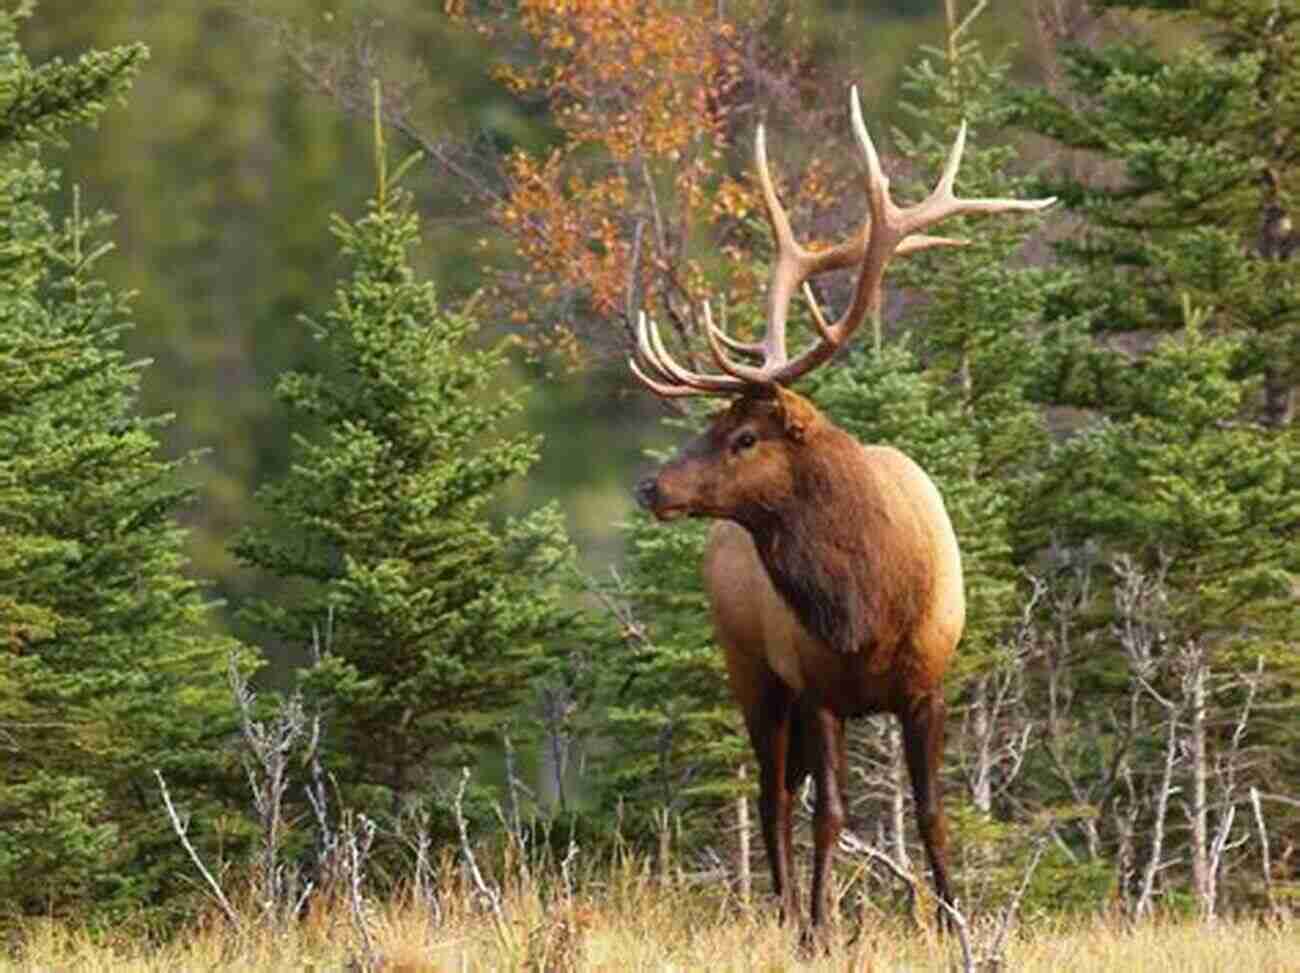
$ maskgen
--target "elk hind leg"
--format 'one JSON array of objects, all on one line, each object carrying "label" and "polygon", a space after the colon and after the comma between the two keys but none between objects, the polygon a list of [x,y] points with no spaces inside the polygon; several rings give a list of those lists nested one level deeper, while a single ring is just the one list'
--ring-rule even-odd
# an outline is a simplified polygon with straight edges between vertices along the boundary
[{"label": "elk hind leg", "polygon": [[811,910],[811,922],[814,929],[822,925],[827,918],[829,902],[828,880],[832,856],[845,820],[841,783],[844,759],[844,722],[828,709],[820,706],[809,706],[803,713],[808,738],[807,749],[809,767],[814,776],[816,795],[814,818],[814,859]]},{"label": "elk hind leg", "polygon": [[[946,710],[941,689],[936,689],[930,693],[910,701],[901,714],[904,753],[912,785],[918,828],[932,873],[936,894],[943,903],[952,906],[953,902],[948,877],[946,824],[938,778],[943,753]],[[946,909],[939,906],[939,926],[945,929],[952,925]]]}]

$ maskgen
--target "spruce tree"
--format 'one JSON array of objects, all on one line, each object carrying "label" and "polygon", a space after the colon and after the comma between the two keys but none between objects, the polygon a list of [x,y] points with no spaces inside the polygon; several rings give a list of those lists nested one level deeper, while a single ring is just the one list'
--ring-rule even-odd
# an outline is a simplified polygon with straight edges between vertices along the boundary
[{"label": "spruce tree", "polygon": [[97,280],[97,263],[112,247],[102,237],[107,218],[83,215],[75,193],[70,217],[60,225],[50,216],[48,200],[61,186],[40,155],[72,125],[93,120],[124,90],[146,54],[138,45],[89,54],[72,64],[29,65],[15,39],[20,11],[0,13],[0,366],[0,743],[6,752],[0,777],[0,897],[6,913],[123,912],[163,901],[178,889],[179,853],[158,803],[151,770],[162,769],[187,805],[207,800],[220,780],[230,708],[224,678],[233,644],[211,632],[199,586],[184,575],[183,534],[173,516],[189,494],[180,462],[158,458],[158,434],[166,419],[135,414],[141,364],[126,361],[119,346],[130,313],[125,297]]},{"label": "spruce tree", "polygon": [[599,790],[607,805],[623,802],[628,811],[623,825],[630,832],[654,830],[673,823],[692,848],[734,841],[734,821],[724,809],[737,790],[737,769],[751,759],[745,728],[730,694],[722,651],[716,644],[700,574],[708,523],[659,524],[647,515],[637,515],[624,525],[625,563],[604,596],[622,615],[618,632],[611,632],[601,668],[609,747],[597,760]]},{"label": "spruce tree", "polygon": [[307,646],[332,618],[326,654],[306,675],[307,688],[326,714],[325,756],[349,800],[372,811],[387,811],[429,791],[437,769],[474,761],[474,746],[498,737],[504,722],[525,702],[548,640],[560,640],[572,613],[564,605],[561,578],[571,552],[559,515],[551,506],[498,525],[489,504],[536,461],[538,440],[511,430],[510,421],[520,410],[503,345],[482,343],[472,308],[456,311],[440,306],[431,283],[420,280],[409,262],[420,235],[410,196],[396,185],[405,165],[390,174],[380,128],[376,125],[377,190],[364,217],[334,220],[332,230],[352,268],[323,319],[308,321],[332,367],[328,373],[287,373],[279,380],[277,395],[312,431],[296,436],[293,466],[285,476],[258,491],[265,523],[245,530],[234,549],[243,562],[299,584],[299,597],[251,605],[248,615],[285,644]]},{"label": "spruce tree", "polygon": [[[1120,723],[1101,735],[1101,748],[1074,751],[1077,778],[1101,781],[1112,767],[1145,782],[1159,778],[1167,752],[1165,727],[1208,726],[1178,759],[1176,784],[1197,796],[1212,761],[1225,766],[1235,744],[1231,730],[1243,704],[1242,678],[1263,658],[1267,669],[1261,699],[1277,705],[1295,675],[1296,577],[1300,569],[1300,441],[1294,421],[1294,387],[1300,379],[1300,286],[1288,209],[1300,180],[1291,134],[1300,118],[1297,12],[1294,3],[1104,2],[1099,7],[1150,15],[1146,30],[1193,29],[1196,42],[1163,52],[1135,18],[1123,21],[1127,39],[1096,49],[1071,44],[1057,51],[1063,67],[1061,88],[1024,91],[1013,100],[1017,120],[1073,152],[1070,163],[1042,179],[1078,220],[1074,232],[1055,246],[1059,260],[1074,271],[1073,284],[1055,295],[1043,333],[1046,364],[1034,392],[1047,403],[1075,408],[1082,431],[1056,448],[1035,514],[1040,527],[1075,561],[1095,564],[1094,598],[1086,607],[1093,646],[1071,676],[1072,687],[1088,687],[1082,725],[1094,725],[1126,689],[1123,630],[1109,582],[1122,576],[1106,568],[1120,558],[1161,583],[1160,641],[1150,661],[1164,699],[1191,707],[1180,717],[1143,694],[1154,716],[1127,738]],[[1261,782],[1294,773],[1295,736],[1284,723],[1257,716],[1252,779]],[[1207,913],[1215,907],[1205,867],[1201,797],[1193,797],[1192,830],[1171,835],[1169,853],[1192,861],[1191,884]],[[1131,812],[1150,829],[1152,810],[1133,799]],[[1167,889],[1182,883],[1183,870],[1161,871]],[[1241,789],[1223,796],[1222,814],[1244,797]],[[1101,826],[1120,830],[1121,810]],[[1202,686],[1199,703],[1184,690]]]},{"label": "spruce tree", "polygon": [[[1143,349],[1133,336],[1183,328],[1182,297],[1210,313],[1208,328],[1240,337],[1233,372],[1262,379],[1253,401],[1246,402],[1251,416],[1271,426],[1288,426],[1294,415],[1294,388],[1300,381],[1300,291],[1292,258],[1299,242],[1288,207],[1300,184],[1293,134],[1300,117],[1300,27],[1294,3],[1139,0],[1101,0],[1097,8],[1151,15],[1148,23],[1173,29],[1191,28],[1195,42],[1163,54],[1135,16],[1123,21],[1129,39],[1098,49],[1071,44],[1058,50],[1064,81],[1061,90],[1027,89],[1015,99],[1017,121],[1075,151],[1083,177],[1063,172],[1044,181],[1083,222],[1077,231],[1057,245],[1058,255],[1082,270],[1072,291],[1063,296],[1057,313],[1090,315],[1094,334],[1112,336],[1106,347],[1062,342],[1055,377],[1059,396],[1114,412],[1125,408],[1127,363]],[[1105,176],[1095,163],[1108,163],[1115,177]]]}]

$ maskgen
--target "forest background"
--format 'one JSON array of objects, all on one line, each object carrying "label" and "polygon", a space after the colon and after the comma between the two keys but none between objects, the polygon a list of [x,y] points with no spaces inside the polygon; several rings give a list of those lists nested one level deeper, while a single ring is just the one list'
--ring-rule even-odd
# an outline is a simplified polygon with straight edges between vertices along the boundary
[{"label": "forest background", "polygon": [[[909,298],[892,301],[887,331],[812,386],[813,396],[855,434],[904,446],[939,479],[959,526],[970,577],[973,624],[954,686],[950,789],[966,900],[991,908],[1024,899],[1040,910],[1286,911],[1296,888],[1295,658],[1298,472],[1293,400],[1300,352],[1290,207],[1300,83],[1293,4],[1062,4],[935,9],[935,4],[653,5],[627,29],[652,55],[643,75],[578,43],[610,38],[598,4],[170,4],[164,8],[45,0],[15,26],[31,64],[144,42],[105,69],[128,97],[41,154],[63,181],[43,202],[58,233],[31,253],[79,253],[84,208],[117,214],[98,234],[116,247],[67,271],[76,312],[90,265],[114,298],[94,310],[141,376],[120,416],[176,418],[140,428],[178,468],[140,478],[192,484],[161,493],[128,519],[181,518],[156,576],[193,614],[159,621],[156,645],[94,639],[39,613],[120,624],[135,603],[86,607],[20,560],[0,562],[14,582],[0,724],[11,755],[1,796],[0,880],[11,914],[186,915],[204,895],[171,824],[190,819],[199,861],[291,912],[309,885],[346,884],[340,849],[363,842],[377,884],[422,883],[432,845],[453,847],[466,827],[556,843],[644,847],[663,873],[750,893],[746,753],[709,640],[696,576],[699,531],[656,529],[631,513],[629,487],[653,450],[681,438],[683,422],[633,386],[623,361],[633,298],[655,311],[682,348],[699,335],[694,300],[714,292],[736,322],[757,307],[765,245],[746,148],[756,120],[767,117],[788,200],[817,237],[839,236],[859,213],[843,91],[854,80],[905,186],[931,177],[960,118],[973,124],[966,193],[1063,198],[1043,222],[960,230],[978,245],[895,270]],[[872,722],[854,744],[860,849],[844,885],[877,900],[917,869],[894,733]],[[630,137],[651,175],[641,188],[608,176]],[[149,658],[158,682],[82,678]],[[14,457],[32,415],[5,399]],[[387,310],[438,325],[421,344]],[[413,147],[424,151],[400,176],[411,197],[385,179]],[[411,480],[385,468],[387,449],[411,460]],[[46,270],[31,291],[50,301],[60,274]],[[186,811],[168,822],[163,779]],[[403,498],[432,496],[427,508],[395,514]],[[493,395],[526,385],[519,409]],[[478,768],[467,793],[459,765]]]}]

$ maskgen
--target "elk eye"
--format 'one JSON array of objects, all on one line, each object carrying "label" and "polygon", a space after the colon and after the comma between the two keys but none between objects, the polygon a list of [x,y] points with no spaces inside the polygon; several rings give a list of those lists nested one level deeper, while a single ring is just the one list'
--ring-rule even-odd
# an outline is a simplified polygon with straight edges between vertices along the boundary
[{"label": "elk eye", "polygon": [[733,442],[733,451],[739,452],[753,447],[757,443],[757,438],[753,432],[747,430],[739,434]]}]

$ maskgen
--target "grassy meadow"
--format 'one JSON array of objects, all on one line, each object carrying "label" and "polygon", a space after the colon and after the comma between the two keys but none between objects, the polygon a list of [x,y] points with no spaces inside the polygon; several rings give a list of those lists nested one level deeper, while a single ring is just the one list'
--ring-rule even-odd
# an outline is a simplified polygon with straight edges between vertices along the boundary
[{"label": "grassy meadow", "polygon": [[[366,902],[358,913],[346,900],[288,925],[261,925],[249,920],[241,933],[216,914],[162,941],[130,932],[87,932],[66,922],[34,921],[19,929],[0,965],[2,973],[69,971],[96,973],[186,973],[201,971],[473,971],[505,970],[570,971],[910,971],[961,971],[964,967],[960,942],[896,916],[866,913],[861,922],[844,919],[832,928],[822,951],[801,950],[798,934],[778,923],[774,910],[762,904],[749,907],[712,891],[664,885],[644,870],[617,871],[578,894],[519,887],[501,896],[498,915],[484,900],[448,885],[439,890],[437,912],[404,896],[387,903]],[[1028,916],[1008,933],[994,957],[995,918],[974,916],[969,930],[973,969],[1045,973],[1131,973],[1235,971],[1274,973],[1300,970],[1300,925],[1291,920],[1230,919],[1207,924],[1161,918],[1134,926],[1117,919],[1096,919],[1068,924]],[[364,935],[356,916],[365,915]]]}]

